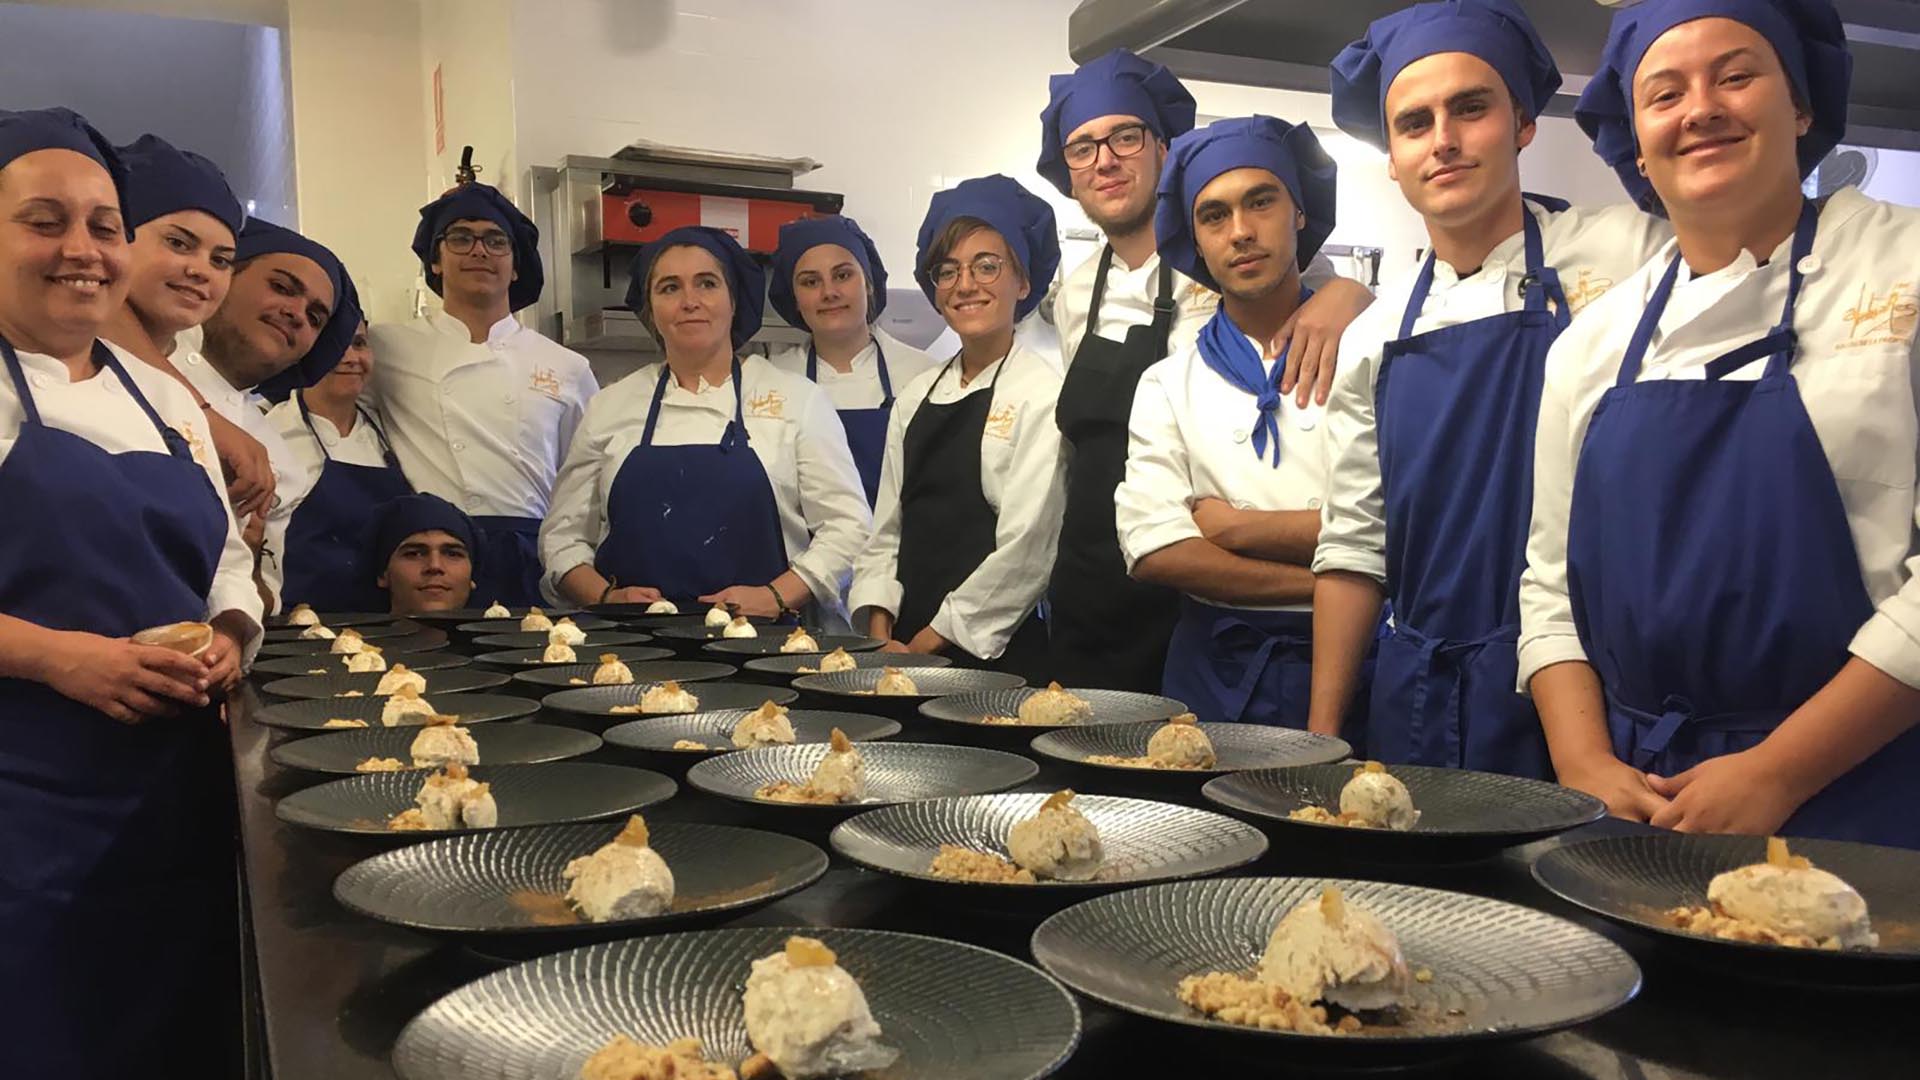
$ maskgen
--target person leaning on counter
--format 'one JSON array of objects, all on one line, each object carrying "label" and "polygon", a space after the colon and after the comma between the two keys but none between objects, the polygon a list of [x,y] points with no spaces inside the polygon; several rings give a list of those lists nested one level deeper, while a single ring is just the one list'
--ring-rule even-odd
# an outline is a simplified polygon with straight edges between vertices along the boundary
[{"label": "person leaning on counter", "polygon": [[383,593],[387,602],[376,607],[404,615],[469,608],[476,582],[476,567],[484,563],[480,532],[468,515],[440,497],[423,493],[398,496],[381,504],[370,521],[362,565],[374,569],[369,585]]},{"label": "person leaning on counter", "polygon": [[935,195],[919,232],[915,280],[963,342],[957,355],[907,386],[891,418],[872,541],[859,556],[850,601],[857,627],[886,642],[885,650],[956,654],[967,662],[1044,680],[1048,649],[1045,625],[1038,613],[1059,534],[1065,467],[1054,413],[1061,377],[1051,360],[1018,342],[1014,324],[1038,306],[1060,259],[1054,216],[1048,204],[1006,176],[969,179]]},{"label": "person leaning on counter", "polygon": [[321,612],[377,610],[387,597],[369,579],[363,541],[369,524],[389,501],[412,491],[378,422],[358,400],[370,381],[374,363],[366,322],[362,322],[336,366],[313,385],[296,390],[268,413],[298,474],[310,483],[287,522],[283,607],[304,603]]},{"label": "person leaning on counter", "polygon": [[820,385],[839,412],[870,506],[876,498],[889,420],[897,390],[936,365],[927,354],[898,341],[873,324],[886,306],[887,273],[873,242],[852,218],[830,216],[793,221],[781,228],[769,279],[768,301],[790,325],[808,331],[807,345],[790,347],[769,357],[777,367],[800,374]]},{"label": "person leaning on counter", "polygon": [[438,494],[473,516],[490,554],[475,599],[518,606],[541,603],[538,534],[549,507],[558,471],[597,385],[586,358],[517,321],[511,313],[536,304],[545,282],[537,226],[492,186],[470,182],[455,188],[422,208],[412,246],[430,288],[443,299],[444,309],[412,322],[376,325],[371,339],[380,360],[373,374],[373,398],[401,468],[417,490]]},{"label": "person leaning on counter", "polygon": [[1135,578],[1181,592],[1181,613],[1167,653],[1163,689],[1204,721],[1307,726],[1312,624],[1310,561],[1317,536],[1326,473],[1319,404],[1304,406],[1281,390],[1287,357],[1268,357],[1263,348],[1311,295],[1300,276],[1335,225],[1336,168],[1308,127],[1258,115],[1221,120],[1176,138],[1161,176],[1155,225],[1163,261],[1221,294],[1220,304],[1192,344],[1146,370],[1133,401],[1125,477],[1114,494],[1117,533],[1129,571]]},{"label": "person leaning on counter", "polygon": [[[260,635],[261,606],[199,407],[179,383],[98,337],[128,295],[130,270],[124,173],[114,149],[76,113],[53,109],[0,114],[0,501],[10,518],[0,533],[0,815],[8,830],[0,855],[0,1042],[14,1077],[134,1075],[164,1066],[181,1075],[225,1075],[238,978],[232,849],[236,808],[228,740],[215,701],[234,686]],[[198,654],[128,640],[144,628],[204,620],[212,629],[191,628]]]},{"label": "person leaning on counter", "polygon": [[793,614],[810,605],[836,613],[856,553],[868,539],[872,521],[845,429],[822,388],[757,356],[737,352],[761,326],[766,283],[757,262],[721,229],[691,226],[676,229],[642,248],[634,259],[626,301],[663,347],[663,360],[640,369],[593,399],[556,484],[553,510],[541,532],[541,550],[550,584],[560,596],[574,603],[671,601],[682,608],[722,602],[740,614],[771,617]]},{"label": "person leaning on counter", "polygon": [[1519,680],[1536,698],[1560,781],[1604,798],[1614,813],[1685,831],[1804,835],[1920,847],[1910,791],[1920,768],[1920,581],[1916,581],[1916,327],[1912,289],[1920,263],[1920,212],[1871,199],[1848,186],[1819,201],[1804,197],[1801,181],[1845,133],[1851,60],[1841,20],[1829,0],[1653,0],[1614,16],[1599,71],[1581,95],[1575,117],[1636,198],[1665,210],[1677,236],[1670,247],[1583,312],[1549,352],[1537,439],[1533,517],[1520,596]]}]

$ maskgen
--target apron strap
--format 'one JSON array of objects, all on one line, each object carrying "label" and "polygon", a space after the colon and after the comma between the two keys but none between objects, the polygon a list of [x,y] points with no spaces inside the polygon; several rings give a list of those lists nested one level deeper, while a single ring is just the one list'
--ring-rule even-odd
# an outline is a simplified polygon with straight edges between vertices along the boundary
[{"label": "apron strap", "polygon": [[24,423],[40,427],[42,422],[34,399],[29,389],[22,365],[14,348],[4,335],[0,335],[0,355],[3,359],[22,405],[25,416]]},{"label": "apron strap", "polygon": [[189,462],[193,461],[192,451],[184,435],[164,422],[111,350],[104,342],[96,338],[93,347],[93,358],[102,368],[113,371],[130,396],[146,415],[173,457]]},{"label": "apron strap", "polygon": [[1570,324],[1571,315],[1557,270],[1545,262],[1542,232],[1532,212],[1523,206],[1523,239],[1525,250],[1526,272],[1519,283],[1527,311],[1550,311],[1557,327],[1562,331]]},{"label": "apron strap", "polygon": [[[1428,694],[1434,678],[1436,658],[1475,651],[1493,644],[1511,644],[1518,640],[1518,623],[1505,624],[1476,639],[1459,640],[1429,635],[1395,616],[1391,632],[1415,647],[1419,658],[1419,677],[1416,681],[1410,713],[1416,725],[1424,725]],[[1459,721],[1464,700],[1464,686],[1458,678],[1452,680],[1448,694],[1445,730],[1449,753],[1458,761],[1460,751],[1458,744]],[[1423,732],[1416,731],[1414,741],[1418,743]]]},{"label": "apron strap", "polygon": [[[310,411],[304,400],[303,391],[296,388],[292,393],[303,422],[308,429],[325,461],[332,461],[331,457],[327,450],[325,442],[320,436],[312,421]],[[381,440],[384,449],[385,441],[383,436]]]},{"label": "apron strap", "polygon": [[1114,251],[1110,243],[1103,247],[1091,296],[1087,321],[1081,340],[1075,347],[1076,353],[1088,338],[1095,336],[1100,312],[1105,297],[1107,276],[1114,261]]},{"label": "apron strap", "polygon": [[[1172,268],[1164,258],[1159,265],[1157,291],[1153,306],[1151,333],[1156,359],[1163,359],[1167,356],[1171,331],[1177,308],[1172,295]],[[1104,286],[1104,271],[1101,279]]]},{"label": "apron strap", "polygon": [[[741,363],[739,356],[732,358],[731,373],[735,397],[735,413],[718,445],[723,452],[750,442],[744,423]],[[662,371],[652,398],[640,445],[651,447],[665,391],[672,373],[663,358]]]},{"label": "apron strap", "polygon": [[876,334],[872,339],[876,352],[877,375],[883,392],[883,401],[881,407],[890,409],[894,405],[895,398],[884,350],[879,338]]},{"label": "apron strap", "polygon": [[1408,302],[1403,314],[1397,339],[1406,339],[1413,336],[1413,332],[1416,321],[1428,298],[1433,280],[1436,256],[1432,251],[1423,263],[1410,294]]},{"label": "apron strap", "polygon": [[1634,708],[1609,691],[1606,695],[1608,705],[1634,721],[1637,727],[1648,727],[1646,734],[1636,738],[1632,766],[1646,772],[1670,746],[1674,738],[1683,731],[1692,728],[1719,731],[1764,734],[1772,731],[1784,714],[1777,712],[1739,712],[1701,715],[1690,700],[1680,695],[1668,695],[1662,702],[1657,713]]}]

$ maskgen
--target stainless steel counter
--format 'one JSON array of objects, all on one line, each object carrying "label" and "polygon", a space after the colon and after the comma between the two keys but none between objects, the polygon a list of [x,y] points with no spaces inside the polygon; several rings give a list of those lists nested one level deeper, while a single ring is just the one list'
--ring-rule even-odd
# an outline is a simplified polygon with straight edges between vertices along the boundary
[{"label": "stainless steel counter", "polygon": [[[1313,862],[1276,846],[1249,874],[1334,874],[1402,880],[1504,898],[1567,915],[1616,939],[1641,961],[1646,983],[1636,1002],[1581,1028],[1422,1069],[1421,1076],[1558,1080],[1655,1080],[1704,1077],[1752,1080],[1913,1075],[1920,1058],[1919,994],[1840,995],[1723,981],[1707,972],[1667,960],[1646,940],[1574,912],[1533,885],[1526,866],[1537,845],[1476,866],[1443,870],[1380,870]],[[356,917],[335,904],[330,889],[339,871],[380,849],[359,841],[282,825],[272,811],[276,798],[327,778],[286,772],[265,759],[273,733],[247,719],[259,700],[250,686],[235,704],[232,729],[240,791],[256,1022],[253,1072],[280,1080],[349,1080],[393,1076],[388,1057],[402,1026],[439,996],[498,967],[458,946]],[[953,937],[1029,959],[1026,942],[1040,918],[935,906],[905,882],[836,861],[817,885],[731,924],[873,927]],[[1256,1064],[1212,1058],[1207,1047],[1178,1032],[1082,1000],[1086,1029],[1082,1044],[1059,1076],[1073,1078],[1299,1075],[1273,1059]],[[684,784],[676,798],[648,814],[653,819],[747,824],[750,810],[690,791]],[[1599,835],[1629,827],[1604,822],[1576,835]],[[1043,772],[1029,790],[1048,790],[1056,779]]]}]

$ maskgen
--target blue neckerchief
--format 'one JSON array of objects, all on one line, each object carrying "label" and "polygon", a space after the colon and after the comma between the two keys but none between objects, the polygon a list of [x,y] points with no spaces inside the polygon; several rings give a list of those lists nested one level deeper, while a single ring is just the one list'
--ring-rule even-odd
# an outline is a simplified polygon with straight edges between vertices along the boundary
[{"label": "blue neckerchief", "polygon": [[[1259,416],[1252,432],[1251,444],[1256,457],[1268,457],[1267,447],[1271,444],[1271,463],[1276,469],[1280,462],[1280,438],[1277,414],[1283,399],[1277,386],[1285,368],[1285,352],[1278,358],[1269,374],[1260,353],[1228,315],[1223,302],[1200,332],[1197,343],[1199,354],[1208,367],[1233,386],[1255,396]],[[1300,299],[1302,305],[1313,293],[1303,286]]]}]

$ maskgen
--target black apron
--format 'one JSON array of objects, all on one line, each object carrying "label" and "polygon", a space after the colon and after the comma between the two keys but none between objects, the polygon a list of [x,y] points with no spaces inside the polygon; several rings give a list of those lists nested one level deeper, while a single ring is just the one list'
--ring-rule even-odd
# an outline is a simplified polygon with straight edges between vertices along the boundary
[{"label": "black apron", "polygon": [[[997,512],[983,494],[980,448],[998,379],[1008,361],[1003,360],[986,392],[971,394],[945,405],[924,401],[908,425],[903,441],[903,472],[900,499],[901,529],[896,571],[904,591],[893,636],[906,643],[929,624],[950,593],[968,578],[997,546]],[[1042,677],[1048,649],[1045,624],[1036,613],[1030,613],[998,659],[971,657],[957,643],[951,647],[964,664],[1017,673],[1029,681]],[[955,363],[951,359],[936,377],[928,393]]]},{"label": "black apron", "polygon": [[1125,474],[1129,422],[1136,386],[1146,369],[1166,356],[1175,310],[1171,267],[1161,261],[1152,323],[1130,327],[1119,344],[1095,334],[1114,253],[1110,245],[1102,251],[1084,333],[1065,376],[1055,416],[1065,441],[1071,445],[1062,530],[1050,585],[1051,678],[1070,686],[1158,692],[1168,647],[1180,610],[1178,594],[1175,590],[1139,583],[1128,576],[1116,533],[1114,495]]}]

